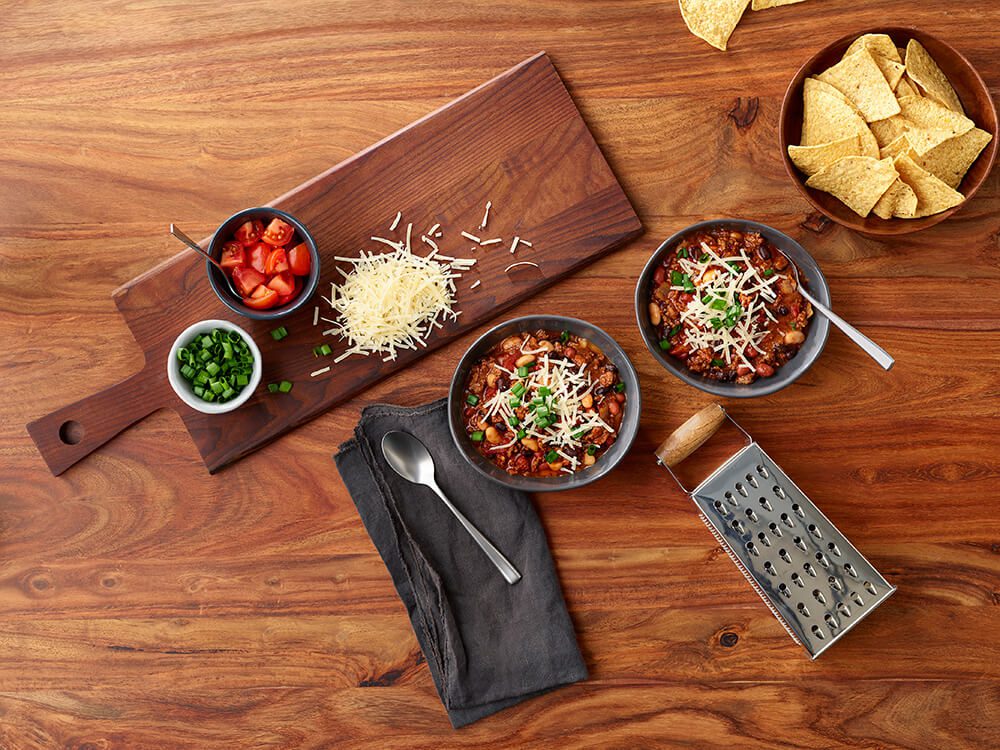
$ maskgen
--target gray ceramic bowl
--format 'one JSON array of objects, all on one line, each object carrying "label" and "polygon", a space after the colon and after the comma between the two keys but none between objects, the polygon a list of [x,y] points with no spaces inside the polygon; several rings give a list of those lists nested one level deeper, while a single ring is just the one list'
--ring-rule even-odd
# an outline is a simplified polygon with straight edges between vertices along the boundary
[{"label": "gray ceramic bowl", "polygon": [[653,276],[657,267],[668,252],[674,252],[677,245],[684,237],[700,230],[720,227],[760,233],[766,239],[786,254],[798,267],[802,282],[821,303],[830,308],[830,295],[828,285],[817,263],[800,244],[781,232],[761,223],[736,219],[717,219],[694,224],[676,233],[662,243],[649,260],[640,275],[635,292],[635,306],[638,325],[647,348],[661,365],[684,382],[710,394],[732,398],[746,398],[770,394],[780,390],[796,380],[812,365],[824,348],[829,332],[829,320],[816,312],[807,329],[806,341],[792,359],[768,378],[759,378],[748,385],[710,379],[688,370],[683,363],[659,348],[660,337],[647,316]]},{"label": "gray ceramic bowl", "polygon": [[[452,378],[449,394],[449,423],[452,436],[459,451],[476,471],[501,484],[517,490],[540,492],[564,490],[584,486],[609,473],[625,456],[635,439],[638,430],[641,407],[640,386],[636,370],[625,353],[615,340],[602,330],[582,320],[562,316],[536,315],[517,318],[499,324],[482,335],[463,355]],[[508,336],[536,331],[540,329],[554,331],[565,330],[594,342],[618,369],[620,377],[626,386],[625,416],[615,444],[592,466],[560,477],[541,478],[510,475],[480,455],[465,432],[462,413],[465,407],[463,396],[464,386],[471,368],[494,346]]]},{"label": "gray ceramic bowl", "polygon": [[310,274],[302,280],[303,287],[298,296],[283,306],[264,310],[253,309],[245,305],[239,297],[235,297],[229,290],[221,271],[206,259],[206,268],[210,283],[220,300],[233,311],[248,318],[259,320],[274,320],[286,317],[306,304],[316,290],[320,275],[320,261],[317,246],[313,238],[306,228],[299,220],[287,213],[274,208],[258,207],[243,210],[233,215],[223,222],[214,234],[208,249],[211,256],[219,259],[223,245],[232,239],[236,229],[247,220],[260,219],[266,227],[272,218],[280,218],[295,228],[295,235],[289,246],[293,246],[299,242],[305,242],[310,251],[311,265]]}]

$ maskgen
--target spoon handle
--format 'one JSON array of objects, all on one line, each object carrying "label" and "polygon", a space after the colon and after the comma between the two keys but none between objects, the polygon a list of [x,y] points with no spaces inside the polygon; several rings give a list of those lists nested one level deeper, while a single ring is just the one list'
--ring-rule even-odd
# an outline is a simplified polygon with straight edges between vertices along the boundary
[{"label": "spoon handle", "polygon": [[490,560],[501,573],[508,584],[515,584],[521,579],[521,575],[505,557],[500,551],[496,549],[490,541],[457,509],[436,484],[432,482],[429,486],[439,497],[451,511],[484,552]]},{"label": "spoon handle", "polygon": [[894,364],[894,359],[881,347],[854,327],[818,301],[800,285],[799,291],[815,308],[835,325],[849,338],[861,348],[882,367],[887,371],[891,369]]},{"label": "spoon handle", "polygon": [[181,230],[171,223],[170,226],[170,233],[176,238],[191,248],[202,254],[220,270],[224,272],[220,264],[203,248]]}]

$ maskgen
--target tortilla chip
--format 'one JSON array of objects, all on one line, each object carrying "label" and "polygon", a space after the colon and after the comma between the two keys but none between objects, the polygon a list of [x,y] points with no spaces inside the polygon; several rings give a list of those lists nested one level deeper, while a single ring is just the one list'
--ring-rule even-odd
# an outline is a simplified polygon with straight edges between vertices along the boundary
[{"label": "tortilla chip", "polygon": [[897,114],[900,109],[899,105],[888,82],[869,51],[862,49],[845,58],[818,76],[819,80],[826,82],[838,89],[854,103],[868,122],[884,119]]},{"label": "tortilla chip", "polygon": [[909,153],[911,157],[915,155],[911,145],[905,134],[905,132],[880,150],[880,158],[894,158],[902,153]]},{"label": "tortilla chip", "polygon": [[869,124],[870,129],[880,149],[886,147],[901,136],[906,130],[906,122],[898,116],[870,123]]},{"label": "tortilla chip", "polygon": [[788,146],[788,152],[791,159],[798,169],[808,176],[815,174],[830,164],[846,156],[862,156],[862,150],[860,136],[855,134],[833,142],[812,146]]},{"label": "tortilla chip", "polygon": [[972,120],[947,108],[928,98],[920,97],[906,97],[898,102],[901,109],[899,119],[903,121],[910,142],[914,150],[921,155],[945,141],[965,133],[975,127]]},{"label": "tortilla chip", "polygon": [[897,178],[883,196],[878,200],[873,208],[873,212],[881,218],[888,219],[895,217],[900,218],[912,218],[916,210],[918,200],[916,194],[911,187]]},{"label": "tortilla chip", "polygon": [[964,196],[918,165],[907,154],[900,154],[893,162],[900,178],[911,187],[917,196],[917,207],[914,213],[915,218],[936,214],[958,205],[964,201]]},{"label": "tortilla chip", "polygon": [[905,73],[905,66],[901,63],[896,62],[877,54],[872,54],[873,58],[889,84],[891,89],[896,90]]},{"label": "tortilla chip", "polygon": [[964,114],[964,110],[958,96],[947,77],[923,46],[916,39],[911,39],[907,45],[905,61],[908,75],[914,82],[918,84],[926,95],[943,106],[957,113]]},{"label": "tortilla chip", "polygon": [[[913,160],[922,168],[936,176],[951,188],[958,189],[966,173],[992,139],[992,134],[978,128],[973,129],[959,136],[946,141]],[[908,154],[913,158],[914,154]]]},{"label": "tortilla chip", "polygon": [[804,82],[803,95],[804,102],[801,146],[817,146],[840,140],[853,135],[858,135],[861,139],[862,155],[874,157],[878,155],[878,144],[861,115],[842,93],[833,87],[810,77]]},{"label": "tortilla chip", "polygon": [[847,48],[843,57],[849,56],[864,48],[873,54],[901,64],[903,59],[893,40],[887,34],[867,34],[859,37]]},{"label": "tortilla chip", "polygon": [[907,96],[921,96],[917,90],[910,82],[907,76],[905,74],[898,83],[895,89],[895,94],[898,100]]},{"label": "tortilla chip", "polygon": [[752,10],[756,11],[760,10],[803,2],[805,0],[752,0]]},{"label": "tortilla chip", "polygon": [[741,18],[750,0],[678,0],[683,19],[691,32],[717,49],[726,50],[728,40]]},{"label": "tortilla chip", "polygon": [[890,159],[878,160],[870,157],[850,156],[841,159],[828,166],[808,179],[806,186],[827,192],[836,197],[860,216],[867,217],[874,206],[897,178],[897,173]]}]

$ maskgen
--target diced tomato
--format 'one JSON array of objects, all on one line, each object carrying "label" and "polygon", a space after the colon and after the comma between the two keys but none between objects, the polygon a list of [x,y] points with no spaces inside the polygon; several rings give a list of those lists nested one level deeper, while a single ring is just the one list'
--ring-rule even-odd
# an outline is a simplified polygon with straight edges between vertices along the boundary
[{"label": "diced tomato", "polygon": [[252,220],[244,223],[235,231],[235,239],[244,246],[248,247],[260,241],[262,235],[264,231],[263,223],[259,220]]},{"label": "diced tomato", "polygon": [[253,268],[243,266],[239,266],[232,269],[232,277],[234,284],[239,292],[245,297],[249,296],[255,289],[266,281],[266,277],[264,275]]},{"label": "diced tomato", "polygon": [[266,273],[267,260],[272,250],[270,246],[264,243],[260,242],[247,249],[247,261],[251,267],[263,274]]},{"label": "diced tomato", "polygon": [[272,250],[269,254],[265,264],[265,273],[269,275],[277,274],[289,271],[289,266],[287,254],[284,248],[279,247]]},{"label": "diced tomato", "polygon": [[220,265],[224,268],[233,268],[245,265],[246,260],[243,247],[239,242],[230,242],[224,243],[219,261]]},{"label": "diced tomato", "polygon": [[273,290],[262,284],[260,284],[249,297],[243,297],[243,304],[254,309],[268,309],[275,306],[278,300],[278,294]]},{"label": "diced tomato", "polygon": [[294,233],[294,228],[290,225],[279,218],[274,218],[268,226],[261,236],[262,241],[274,246],[283,246],[291,240]]},{"label": "diced tomato", "polygon": [[288,257],[289,267],[292,273],[298,276],[305,276],[310,273],[311,263],[311,257],[309,249],[305,243],[300,243],[288,251]]},{"label": "diced tomato", "polygon": [[280,296],[289,295],[293,293],[295,281],[293,275],[287,271],[275,274],[267,283],[267,287],[277,292]]},{"label": "diced tomato", "polygon": [[276,306],[283,306],[296,298],[299,294],[302,288],[302,283],[300,279],[296,277],[293,277],[293,289],[291,293],[286,295],[279,295]]}]

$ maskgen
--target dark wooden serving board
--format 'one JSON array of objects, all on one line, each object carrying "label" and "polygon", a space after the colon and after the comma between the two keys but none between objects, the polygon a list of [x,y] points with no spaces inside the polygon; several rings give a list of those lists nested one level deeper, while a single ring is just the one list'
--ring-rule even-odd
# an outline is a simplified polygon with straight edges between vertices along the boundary
[{"label": "dark wooden serving board", "polygon": [[[178,409],[210,472],[219,469],[531,295],[641,232],[640,222],[548,57],[542,52],[268,204],[292,213],[313,232],[322,257],[322,279],[315,300],[283,322],[291,335],[275,343],[268,332],[279,324],[239,318],[220,303],[208,284],[204,262],[194,251],[185,251],[116,290],[114,300],[145,354],[145,368],[122,382],[28,424],[28,430],[53,473],[58,474],[152,411],[167,406]],[[356,256],[360,248],[382,249],[369,240],[372,235],[389,236],[388,227],[398,210],[405,217],[396,234],[402,237],[407,221],[413,221],[415,247],[420,247],[419,234],[439,221],[446,234],[439,242],[442,253],[469,257],[472,243],[460,237],[461,230],[477,233],[487,199],[493,203],[489,225],[479,236],[523,237],[534,244],[511,255],[504,244],[474,251],[479,263],[458,282],[459,320],[434,333],[426,349],[403,353],[396,362],[384,363],[377,357],[350,357],[317,379],[309,376],[333,358],[315,359],[311,349],[318,343],[329,342],[337,354],[346,346],[312,325],[315,303],[330,318],[328,305],[319,298],[336,274],[334,255]],[[264,366],[262,385],[248,402],[228,415],[207,415],[194,411],[177,399],[166,378],[166,358],[177,333],[201,319],[230,319],[247,329],[261,348]],[[290,394],[269,394],[263,384],[284,379],[296,384]],[[522,267],[505,274],[503,269],[516,260],[536,261],[541,268]],[[468,288],[478,278],[483,282],[475,291]]]}]

